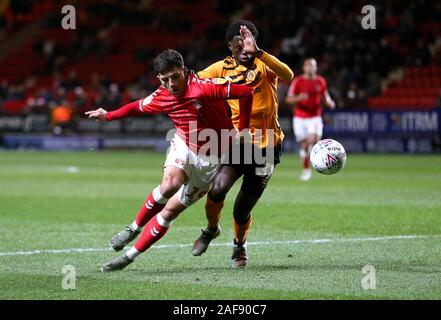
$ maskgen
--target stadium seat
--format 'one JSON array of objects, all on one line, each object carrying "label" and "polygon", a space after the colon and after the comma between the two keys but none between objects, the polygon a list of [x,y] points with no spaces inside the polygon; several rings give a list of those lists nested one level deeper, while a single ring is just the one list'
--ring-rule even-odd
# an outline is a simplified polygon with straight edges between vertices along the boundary
[{"label": "stadium seat", "polygon": [[436,107],[436,99],[441,93],[441,66],[432,65],[425,67],[410,67],[406,69],[404,79],[393,81],[387,89],[378,97],[372,97],[368,99],[368,104],[371,109],[385,108],[421,108],[428,109]]},{"label": "stadium seat", "polygon": [[3,105],[3,111],[8,114],[19,114],[23,113],[24,110],[27,105],[26,100],[22,100],[14,101],[8,100],[10,101],[5,101]]}]

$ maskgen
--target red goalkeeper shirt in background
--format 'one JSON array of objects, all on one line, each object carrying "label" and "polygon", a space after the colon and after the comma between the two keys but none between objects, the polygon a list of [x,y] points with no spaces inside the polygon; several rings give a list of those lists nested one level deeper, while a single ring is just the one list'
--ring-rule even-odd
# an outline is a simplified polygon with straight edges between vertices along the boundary
[{"label": "red goalkeeper shirt in background", "polygon": [[[190,128],[196,130],[197,134],[202,130],[208,128],[214,129],[218,135],[219,143],[221,135],[221,129],[232,129],[234,128],[226,110],[225,99],[239,99],[240,103],[240,110],[239,131],[249,127],[252,102],[253,100],[252,89],[246,86],[232,84],[225,81],[221,84],[215,84],[213,80],[207,79],[203,80],[196,78],[192,73],[188,77],[187,87],[185,93],[179,97],[174,96],[161,86],[154,92],[146,98],[128,104],[117,110],[108,112],[105,119],[109,121],[131,116],[135,116],[145,114],[154,114],[165,113],[171,118],[177,130],[177,134],[182,138],[191,149],[198,149],[208,141],[190,141]],[[191,122],[193,122],[193,126],[189,127]],[[195,131],[191,133],[195,136]]]},{"label": "red goalkeeper shirt in background", "polygon": [[297,102],[294,108],[294,117],[307,118],[321,116],[322,112],[321,99],[325,93],[327,89],[327,85],[326,80],[322,77],[317,75],[314,79],[307,79],[303,74],[293,80],[288,90],[288,96],[292,96],[304,93],[308,95],[308,98],[305,100]]}]

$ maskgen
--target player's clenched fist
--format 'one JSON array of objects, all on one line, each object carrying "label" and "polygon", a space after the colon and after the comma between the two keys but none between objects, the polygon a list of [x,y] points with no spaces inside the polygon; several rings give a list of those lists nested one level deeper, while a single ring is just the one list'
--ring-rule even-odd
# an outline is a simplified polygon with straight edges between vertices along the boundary
[{"label": "player's clenched fist", "polygon": [[86,112],[85,114],[89,116],[88,117],[92,119],[96,119],[102,121],[106,121],[106,117],[107,111],[104,109],[100,108],[98,109]]}]

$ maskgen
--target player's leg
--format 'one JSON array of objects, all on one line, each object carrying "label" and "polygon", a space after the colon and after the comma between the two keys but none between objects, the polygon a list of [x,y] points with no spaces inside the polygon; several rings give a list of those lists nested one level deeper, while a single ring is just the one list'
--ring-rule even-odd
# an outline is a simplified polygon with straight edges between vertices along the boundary
[{"label": "player's leg", "polygon": [[162,210],[170,197],[177,192],[186,179],[186,174],[183,169],[172,166],[166,166],[164,170],[163,178],[160,186],[157,187],[152,191],[147,199],[138,212],[135,220],[128,226],[117,234],[111,239],[110,244],[115,251],[120,251],[140,234],[141,230],[149,220]]},{"label": "player's leg", "polygon": [[185,182],[186,176],[185,171],[181,168],[172,166],[165,167],[161,184],[154,189],[150,194],[140,209],[134,222],[134,227],[143,227],[150,219],[164,208],[167,202],[179,189],[181,185]]},{"label": "player's leg", "polygon": [[301,181],[307,181],[311,179],[312,174],[310,166],[309,154],[310,152],[310,140],[307,138],[301,141],[300,142],[300,147],[299,154],[301,162],[302,168],[302,172],[300,178]]},{"label": "player's leg", "polygon": [[252,223],[252,216],[251,212],[254,207],[260,198],[265,189],[274,169],[274,165],[271,165],[266,175],[256,174],[255,169],[251,170],[247,170],[244,174],[243,183],[235,201],[233,214],[234,222],[234,239],[232,259],[232,266],[235,268],[245,267],[248,259],[247,254],[247,235]]},{"label": "player's leg", "polygon": [[323,123],[321,117],[313,117],[315,118],[308,119],[306,123],[306,130],[307,134],[304,143],[305,152],[304,153],[305,157],[304,162],[304,169],[306,165],[308,170],[303,172],[300,180],[307,181],[312,177],[312,173],[310,167],[310,154],[313,147],[317,142],[321,139],[323,131]]},{"label": "player's leg", "polygon": [[177,192],[188,176],[187,167],[189,151],[187,145],[179,136],[176,135],[171,141],[164,167],[163,177],[161,184],[154,189],[150,194],[139,210],[135,220],[127,227],[112,238],[110,242],[115,251],[120,251],[129,243],[138,236],[141,230],[150,219],[163,209],[167,201]]},{"label": "player's leg", "polygon": [[317,134],[312,133],[308,135],[306,139],[304,141],[304,151],[302,151],[303,154],[305,158],[303,160],[304,164],[304,168],[302,174],[300,178],[303,181],[308,181],[311,179],[312,175],[312,171],[310,167],[310,154],[313,147],[319,140],[319,138]]},{"label": "player's leg", "polygon": [[152,219],[148,222],[141,235],[132,248],[127,251],[127,255],[132,261],[141,253],[145,251],[166,234],[173,220],[177,218],[179,214],[185,210],[188,207],[179,200],[179,195],[175,194],[167,203],[163,210],[154,217],[156,219]]},{"label": "player's leg", "polygon": [[313,146],[320,140],[320,138],[317,134],[313,133],[314,134],[310,134],[306,140],[306,141],[308,148],[307,147],[308,153],[308,158],[309,156]]},{"label": "player's leg", "polygon": [[212,240],[219,236],[221,230],[219,224],[221,213],[226,195],[233,185],[242,174],[242,173],[237,166],[226,165],[222,165],[214,178],[210,191],[208,192],[205,206],[206,216],[208,223],[207,228],[201,230],[201,234],[195,242],[192,251],[193,256],[198,256],[204,253]]},{"label": "player's leg", "polygon": [[164,208],[147,223],[139,238],[132,248],[129,249],[125,254],[110,261],[101,267],[102,272],[109,272],[123,269],[134,261],[138,256],[149,248],[166,234],[173,220],[176,219],[179,214],[187,208],[180,202],[178,194],[175,194],[167,203]]},{"label": "player's leg", "polygon": [[293,119],[293,127],[296,139],[299,144],[299,153],[302,170],[302,173],[299,180],[305,181],[309,180],[311,176],[311,172],[309,163],[308,140],[307,141],[308,135],[308,124],[307,126],[308,119],[295,117]]},{"label": "player's leg", "polygon": [[194,159],[193,165],[187,166],[188,177],[187,182],[181,186],[178,192],[174,194],[172,198],[168,201],[163,210],[148,222],[134,246],[128,250],[126,254],[109,262],[102,267],[103,272],[113,271],[122,269],[132,262],[138,256],[149,248],[166,234],[172,221],[183,211],[189,206],[195,203],[206,194],[210,187],[214,177],[218,169],[218,163],[214,164],[200,159]]},{"label": "player's leg", "polygon": [[176,134],[175,137],[171,140],[164,166],[163,178],[161,183],[149,196],[141,207],[133,224],[134,227],[138,226],[142,227],[155,215],[163,209],[168,199],[172,197],[177,192],[188,176],[187,167],[189,152],[187,144]]}]

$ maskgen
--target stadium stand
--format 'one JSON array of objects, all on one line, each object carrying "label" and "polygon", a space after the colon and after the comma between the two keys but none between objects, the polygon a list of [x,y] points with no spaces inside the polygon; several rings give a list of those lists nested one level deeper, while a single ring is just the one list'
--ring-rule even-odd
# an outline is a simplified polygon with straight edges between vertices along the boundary
[{"label": "stadium stand", "polygon": [[[228,54],[224,39],[225,28],[231,20],[241,18],[253,20],[260,30],[259,43],[263,48],[272,51],[299,73],[302,60],[309,55],[318,58],[320,71],[328,80],[330,92],[340,108],[370,108],[374,109],[413,108],[436,108],[441,86],[441,49],[439,45],[441,36],[441,3],[429,1],[390,1],[386,3],[375,3],[377,10],[377,30],[363,30],[360,26],[362,1],[314,1],[307,7],[297,2],[251,1],[235,2],[191,0],[114,1],[76,1],[78,30],[63,30],[60,25],[62,1],[41,0],[37,1],[5,1],[1,6],[0,33],[4,38],[13,39],[19,35],[24,38],[20,45],[10,47],[0,59],[0,112],[4,114],[24,114],[35,108],[50,108],[51,104],[67,103],[73,106],[77,115],[94,105],[106,105],[111,108],[141,97],[155,88],[158,84],[151,71],[151,58],[159,51],[167,47],[173,47],[183,52],[188,66],[197,70]],[[32,22],[38,29],[27,36],[19,32]],[[282,97],[287,84],[282,84],[280,88]],[[391,80],[391,72],[400,75]],[[282,113],[289,113],[288,108],[281,108]],[[233,10],[235,15],[226,15]]]}]

